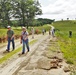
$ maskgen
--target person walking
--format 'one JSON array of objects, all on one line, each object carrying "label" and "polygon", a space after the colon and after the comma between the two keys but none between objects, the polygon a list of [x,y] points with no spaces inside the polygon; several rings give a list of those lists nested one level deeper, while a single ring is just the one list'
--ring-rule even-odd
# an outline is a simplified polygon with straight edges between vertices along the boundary
[{"label": "person walking", "polygon": [[14,36],[14,32],[11,28],[11,26],[7,26],[8,29],[7,34],[7,39],[8,43],[6,51],[9,52],[10,50],[10,44],[12,41],[12,50],[16,49],[15,48]]},{"label": "person walking", "polygon": [[44,36],[45,31],[46,30],[42,29],[42,33]]},{"label": "person walking", "polygon": [[51,28],[51,34],[53,38],[55,35],[55,29],[52,25]]},{"label": "person walking", "polygon": [[32,39],[34,39],[34,28],[33,26],[31,30],[32,34]]},{"label": "person walking", "polygon": [[27,32],[25,27],[22,27],[21,39],[20,43],[24,44],[23,45],[22,54],[26,53],[25,52],[25,44],[29,53],[30,50],[29,49],[29,43],[28,36],[28,32]]},{"label": "person walking", "polygon": [[72,31],[69,31],[69,38],[73,37],[72,36]]}]

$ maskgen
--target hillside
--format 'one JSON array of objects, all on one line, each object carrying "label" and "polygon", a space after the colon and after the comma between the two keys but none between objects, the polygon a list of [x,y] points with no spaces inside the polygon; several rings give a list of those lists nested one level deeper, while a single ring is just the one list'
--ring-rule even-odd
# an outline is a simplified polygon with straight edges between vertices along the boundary
[{"label": "hillside", "polygon": [[76,31],[76,21],[72,20],[68,20],[70,21],[58,21],[54,22],[54,24],[53,25],[58,29],[61,31],[70,31],[68,30]]},{"label": "hillside", "polygon": [[[54,26],[56,30],[55,35],[57,36],[62,53],[63,51],[64,57],[65,59],[66,57],[67,62],[71,64],[76,65],[76,21],[69,20],[67,21],[58,21],[53,23],[53,27]],[[72,37],[69,37],[69,31],[72,31]]]}]

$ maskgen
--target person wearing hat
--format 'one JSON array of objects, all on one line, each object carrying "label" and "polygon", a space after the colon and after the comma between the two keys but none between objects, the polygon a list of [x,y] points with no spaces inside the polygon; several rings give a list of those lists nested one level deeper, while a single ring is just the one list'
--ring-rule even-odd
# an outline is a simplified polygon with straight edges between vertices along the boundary
[{"label": "person wearing hat", "polygon": [[6,51],[8,51],[9,53],[10,49],[10,44],[12,41],[12,50],[16,49],[15,48],[14,37],[14,32],[15,31],[11,30],[11,26],[7,26],[8,29],[7,34],[7,40],[8,42]]},{"label": "person wearing hat", "polygon": [[27,32],[25,27],[22,27],[21,40],[20,42],[24,45],[23,46],[22,54],[26,53],[25,52],[25,44],[29,53],[29,44],[28,40],[29,42],[28,37],[28,32]]},{"label": "person wearing hat", "polygon": [[52,25],[51,28],[51,34],[53,38],[55,35],[55,29]]}]

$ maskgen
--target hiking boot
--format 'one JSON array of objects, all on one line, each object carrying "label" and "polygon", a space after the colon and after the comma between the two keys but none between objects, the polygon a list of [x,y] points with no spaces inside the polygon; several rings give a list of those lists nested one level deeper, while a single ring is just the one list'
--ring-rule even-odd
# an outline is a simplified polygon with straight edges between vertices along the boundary
[{"label": "hiking boot", "polygon": [[7,52],[11,52],[7,49],[6,50]]},{"label": "hiking boot", "polygon": [[22,54],[25,54],[23,51]]},{"label": "hiking boot", "polygon": [[29,52],[28,50],[27,52]]},{"label": "hiking boot", "polygon": [[31,50],[26,51],[29,52]]}]

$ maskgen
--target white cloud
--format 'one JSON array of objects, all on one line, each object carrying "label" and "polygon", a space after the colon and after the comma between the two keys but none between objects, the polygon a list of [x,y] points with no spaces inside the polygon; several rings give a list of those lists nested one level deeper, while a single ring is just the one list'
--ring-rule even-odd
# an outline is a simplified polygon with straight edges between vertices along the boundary
[{"label": "white cloud", "polygon": [[[75,7],[76,7],[76,0],[48,0],[45,3],[44,0],[39,0],[41,2],[42,6],[43,15],[39,17],[43,17],[43,18],[52,18],[53,20],[54,18],[58,20],[58,19],[62,19],[63,18],[63,19],[66,19],[67,17],[72,19],[75,18],[76,15],[76,10],[75,10],[76,8]],[[49,2],[49,3],[48,2]],[[48,3],[48,4],[47,3]]]}]

